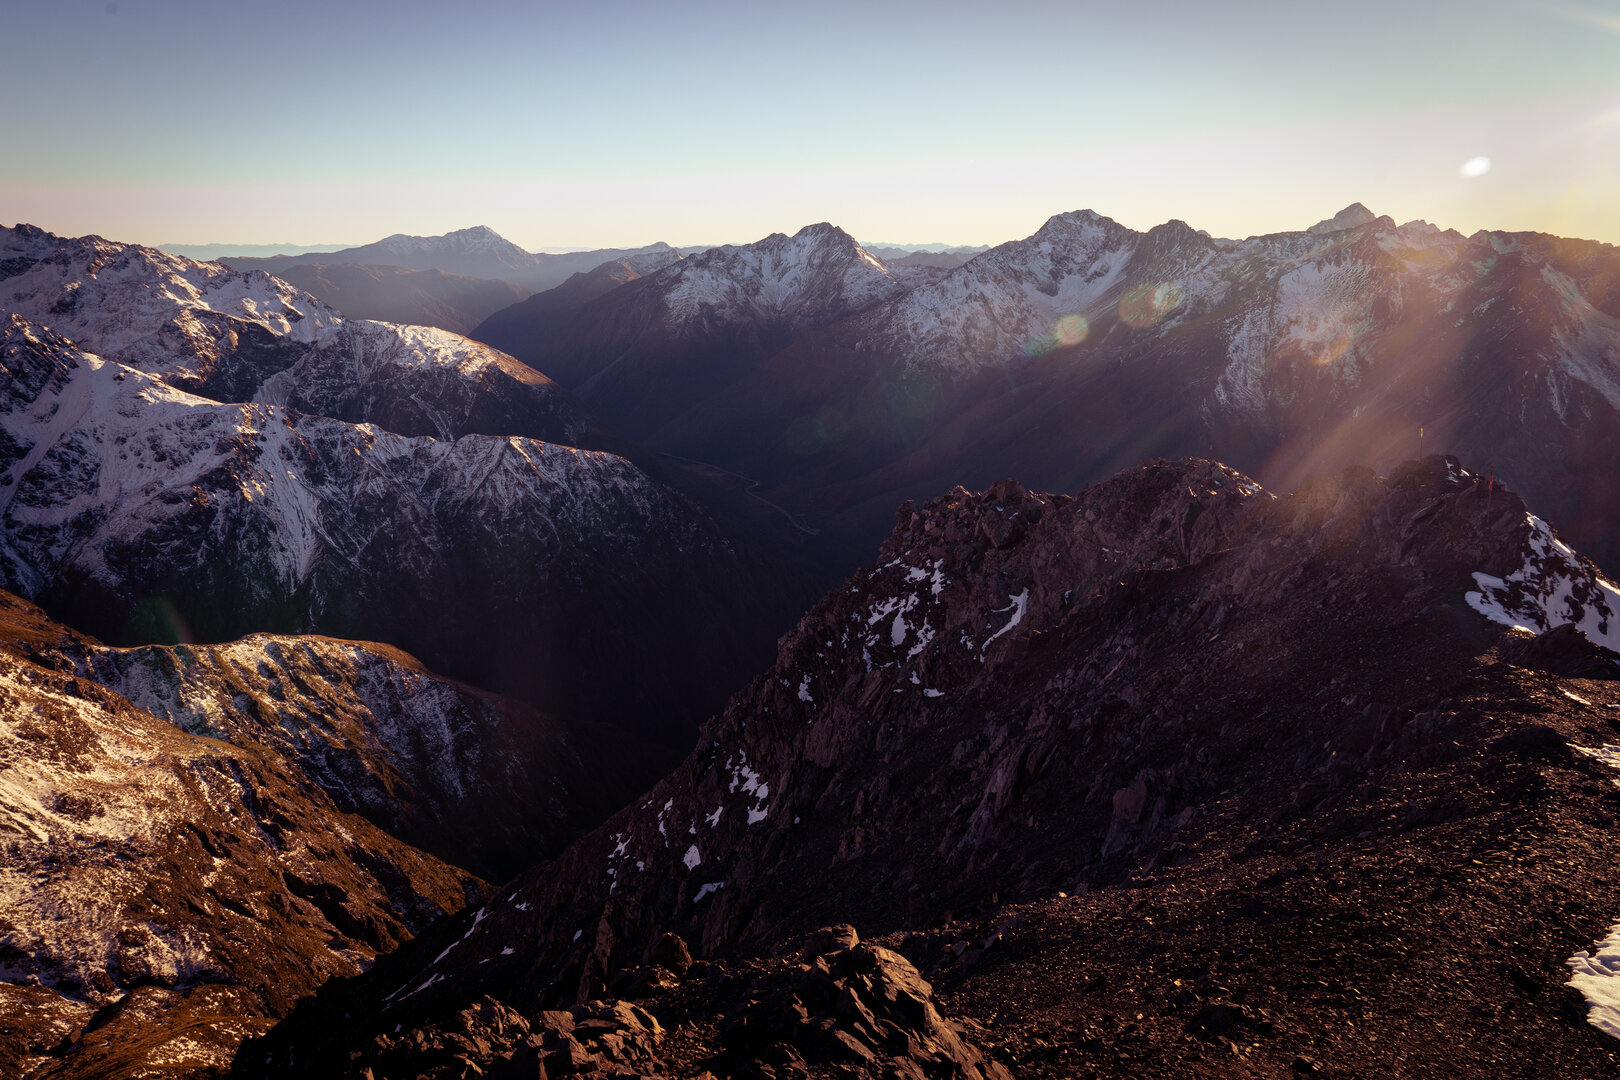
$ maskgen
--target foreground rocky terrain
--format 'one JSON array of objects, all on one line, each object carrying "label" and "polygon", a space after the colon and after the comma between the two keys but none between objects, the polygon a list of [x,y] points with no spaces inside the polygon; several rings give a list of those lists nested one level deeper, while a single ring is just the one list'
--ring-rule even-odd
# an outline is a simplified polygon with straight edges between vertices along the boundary
[{"label": "foreground rocky terrain", "polygon": [[878,561],[821,601],[782,642],[775,667],[736,696],[676,772],[566,852],[352,980],[332,981],[265,1037],[243,1045],[232,1075],[431,1076],[495,1075],[846,1076],[1435,1075],[1606,1076],[1620,1050],[1566,983],[1575,957],[1600,1001],[1604,964],[1583,960],[1619,916],[1613,826],[1620,796],[1604,742],[1617,729],[1620,593],[1501,486],[1437,455],[1378,476],[1365,468],[1314,481],[1280,499],[1229,468],[1201,460],[1151,463],[1069,496],[1034,494],[1011,481],[905,508]]}]

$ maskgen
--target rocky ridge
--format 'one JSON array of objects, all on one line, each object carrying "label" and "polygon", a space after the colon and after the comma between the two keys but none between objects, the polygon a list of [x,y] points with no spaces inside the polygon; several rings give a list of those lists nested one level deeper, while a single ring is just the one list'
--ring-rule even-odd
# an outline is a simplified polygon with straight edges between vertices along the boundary
[{"label": "rocky ridge", "polygon": [[228,644],[114,648],[85,645],[73,654],[76,672],[189,734],[267,749],[295,766],[345,813],[359,814],[392,836],[490,880],[500,882],[542,858],[615,809],[601,777],[624,746],[581,724],[567,724],[511,700],[436,676],[412,657],[389,646],[320,637],[256,634]]},{"label": "rocky ridge", "polygon": [[[1369,1066],[1470,1030],[1471,1021],[1425,1009],[1416,1041],[1404,997],[1456,981],[1425,954],[1380,945],[1356,982],[1357,1006],[1309,991],[1308,954],[1385,939],[1345,928],[1371,920],[1401,938],[1443,916],[1408,906],[1428,867],[1496,866],[1461,856],[1512,832],[1538,870],[1493,880],[1499,903],[1443,906],[1450,950],[1479,968],[1456,991],[1486,1011],[1518,992],[1518,1041],[1486,1040],[1459,1056],[1458,1075],[1488,1075],[1493,1054],[1530,1068],[1552,1051],[1592,1065],[1606,1049],[1561,1019],[1571,1008],[1553,975],[1615,916],[1603,884],[1613,842],[1574,823],[1605,810],[1604,766],[1564,749],[1565,740],[1590,742],[1614,692],[1615,656],[1576,633],[1597,681],[1564,685],[1522,651],[1535,635],[1480,617],[1492,581],[1543,570],[1563,578],[1514,593],[1543,597],[1542,624],[1577,622],[1606,640],[1613,586],[1577,555],[1550,567],[1538,552],[1544,528],[1512,493],[1437,456],[1381,476],[1356,469],[1276,499],[1242,474],[1205,461],[1150,464],[1070,496],[1037,495],[1011,482],[905,509],[878,562],[821,601],[782,643],[775,668],[734,698],[681,768],[554,862],[521,877],[478,913],[391,957],[364,980],[330,986],[268,1038],[245,1047],[236,1069],[250,1077],[285,1065],[290,1048],[330,1076],[371,1031],[433,1022],[484,994],[521,1013],[615,994],[640,1000],[669,1028],[677,999],[653,954],[672,930],[719,963],[769,954],[816,927],[849,916],[946,983],[946,1008],[1009,1021],[990,1041],[1019,1076],[1122,1075],[1210,1066],[1211,1044],[1239,1069],[1253,1052],[1282,1069],[1317,1070],[1319,1045]],[[1315,849],[1341,900],[1306,899],[1304,877],[1280,893],[1294,920],[1256,922],[1254,874]],[[1137,964],[1103,940],[1112,935],[1157,958],[1156,925],[1189,960]],[[1536,933],[1518,940],[1478,929],[1516,910],[1536,920]],[[1346,1016],[1390,1041],[1351,1047],[1328,1035]],[[1098,1028],[1098,1010],[1154,1012],[1153,1022]],[[1089,963],[1114,991],[1084,999]],[[1006,973],[1070,988],[1049,999]],[[1134,895],[1147,905],[1148,920],[1118,922]],[[320,1019],[341,1009],[359,1026],[332,1031]],[[1238,951],[1221,947],[1226,925],[1251,936]],[[703,1062],[713,1072],[721,1043],[711,1032]],[[743,1061],[716,1075],[765,1075]],[[1293,939],[1294,926],[1319,936],[1313,949]],[[1040,1027],[1061,1014],[1074,1036]],[[1365,914],[1334,922],[1340,903]],[[1255,988],[1234,1000],[1229,978]],[[1304,996],[1276,996],[1294,978]]]},{"label": "rocky ridge", "polygon": [[[30,604],[0,593],[0,917],[0,1073],[21,1077],[218,1075],[244,1036],[264,1030],[296,1000],[333,975],[353,975],[439,917],[487,894],[482,881],[400,841],[328,797],[316,754],[230,722],[185,728],[141,708],[97,679],[95,669],[117,655],[51,621]],[[373,657],[376,666],[395,664],[395,683],[426,675],[384,653]],[[394,720],[401,728],[421,721],[407,712]],[[274,644],[259,643],[260,656],[275,657]],[[236,653],[249,659],[256,646],[242,643]]]}]

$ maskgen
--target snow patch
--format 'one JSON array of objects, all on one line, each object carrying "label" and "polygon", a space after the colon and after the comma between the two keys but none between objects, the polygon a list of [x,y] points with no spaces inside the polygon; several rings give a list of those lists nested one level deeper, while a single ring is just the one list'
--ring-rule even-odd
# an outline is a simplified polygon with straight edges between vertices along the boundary
[{"label": "snow patch", "polygon": [[1620,590],[1588,564],[1584,564],[1567,545],[1558,540],[1546,522],[1532,514],[1525,515],[1530,528],[1524,566],[1502,579],[1478,571],[1472,574],[1480,590],[1466,592],[1465,601],[1483,616],[1500,624],[1540,633],[1566,623],[1574,623],[1591,641],[1620,652]]},{"label": "snow patch", "polygon": [[1030,590],[1026,587],[1018,594],[1009,598],[1011,602],[1007,607],[993,610],[995,614],[1011,612],[1011,616],[1005,625],[985,640],[979,651],[980,661],[984,659],[985,652],[993,641],[1006,634],[1020,624],[1027,609]]}]

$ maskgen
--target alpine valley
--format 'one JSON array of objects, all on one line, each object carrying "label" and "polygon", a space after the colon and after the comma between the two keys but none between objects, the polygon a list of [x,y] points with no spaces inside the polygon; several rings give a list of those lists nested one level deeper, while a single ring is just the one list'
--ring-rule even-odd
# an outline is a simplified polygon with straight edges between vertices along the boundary
[{"label": "alpine valley", "polygon": [[0,1077],[676,1078],[742,1080],[1614,1075],[1620,1052],[1620,591],[1599,567],[1620,557],[1620,251],[1590,241],[1397,224],[1358,205],[1303,231],[1222,241],[1176,221],[1139,234],[1090,211],[1058,214],[1033,236],[983,251],[868,248],[831,223],[705,251],[651,247],[534,256],[485,228],[231,266],[21,225],[0,232]]}]

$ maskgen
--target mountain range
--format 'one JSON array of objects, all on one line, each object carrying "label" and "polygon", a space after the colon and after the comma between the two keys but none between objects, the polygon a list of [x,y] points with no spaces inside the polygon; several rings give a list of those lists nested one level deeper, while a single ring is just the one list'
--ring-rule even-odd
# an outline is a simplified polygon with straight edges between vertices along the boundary
[{"label": "mountain range", "polygon": [[329,252],[314,252],[296,255],[227,259],[232,267],[242,270],[262,269],[279,275],[282,270],[297,266],[353,264],[390,267],[416,271],[434,271],[466,277],[503,281],[534,291],[543,291],[561,284],[576,272],[588,272],[603,263],[623,258],[674,250],[661,242],[635,249],[600,249],[559,253],[531,253],[504,238],[487,226],[478,226],[435,236],[395,234],[370,244]]},{"label": "mountain range", "polygon": [[434,269],[414,270],[392,266],[351,263],[294,263],[275,269],[276,277],[356,317],[412,325],[430,326],[465,335],[486,318],[528,297],[532,290],[508,281],[461,276]]},{"label": "mountain range", "polygon": [[909,281],[830,224],[686,259],[572,310],[494,315],[473,335],[549,373],[625,434],[650,448],[753,477],[759,493],[843,545],[846,563],[878,540],[892,505],[960,482],[981,487],[1010,474],[1059,491],[1103,477],[1149,455],[1214,454],[1279,487],[1359,462],[1383,468],[1421,451],[1452,451],[1511,484],[1602,561],[1617,555],[1616,406],[1620,394],[1620,256],[1608,245],[1533,234],[1459,233],[1377,217],[1358,204],[1305,231],[1222,241],[1174,221],[1141,234],[1090,211],[1056,215],[1031,237],[992,248],[956,269]]},{"label": "mountain range", "polygon": [[[767,653],[772,628],[787,624],[808,586],[753,542],[612,450],[625,449],[571,397],[535,371],[481,345],[440,331],[349,319],[275,279],[92,239],[71,242],[20,228],[0,238],[8,319],[3,348],[11,373],[5,407],[4,584],[103,640],[132,644],[192,635],[217,642],[255,631],[330,633],[399,644],[441,671],[562,714],[632,726],[641,736],[681,745],[704,714]],[[73,342],[31,320],[40,319],[73,335]]]},{"label": "mountain range", "polygon": [[[1400,226],[1357,205],[1302,232],[1224,241],[1174,222],[1140,234],[1089,211],[1057,215],[1030,239],[912,262],[823,223],[747,245],[610,253],[461,333],[362,318],[269,273],[18,225],[0,237],[0,1072],[26,1077],[686,1077],[1469,1076],[1605,1075],[1617,1051],[1614,813],[1620,805],[1620,588],[1583,554],[1612,552],[1620,309],[1614,248],[1553,237]],[[367,259],[534,259],[487,230],[370,244]],[[331,259],[314,272],[333,285],[447,273]]]}]

